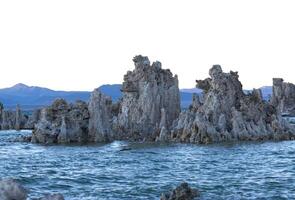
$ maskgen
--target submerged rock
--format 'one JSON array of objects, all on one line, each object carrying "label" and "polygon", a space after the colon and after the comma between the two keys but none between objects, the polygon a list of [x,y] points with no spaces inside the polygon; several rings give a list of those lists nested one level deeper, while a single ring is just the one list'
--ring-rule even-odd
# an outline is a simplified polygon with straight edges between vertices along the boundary
[{"label": "submerged rock", "polygon": [[288,83],[284,82],[284,80],[280,78],[274,78],[273,81],[273,91],[271,99],[271,103],[277,108],[278,112],[282,113],[284,115],[288,115],[295,116],[295,85],[291,83]]},{"label": "submerged rock", "polygon": [[[151,66],[149,59],[146,57],[140,55],[134,57],[133,61],[134,61],[135,68],[132,72],[128,71],[124,77],[124,81],[122,87],[123,96],[120,109],[120,112],[117,119],[116,132],[123,133],[127,139],[150,140],[155,140],[159,135],[161,130],[165,125],[168,130],[173,122],[178,116],[180,112],[180,100],[177,76],[172,74],[169,69],[162,69],[160,61],[154,62]],[[161,123],[161,118],[165,118],[165,124]],[[163,116],[163,108],[166,116]]]},{"label": "submerged rock", "polygon": [[36,125],[32,135],[32,142],[37,143],[59,143],[82,142],[86,142],[88,139],[88,130],[89,116],[88,107],[86,103],[82,101],[78,101],[74,104],[68,104],[65,100],[61,99],[57,99],[52,105],[46,108],[42,109],[40,115],[40,119]]},{"label": "submerged rock", "polygon": [[47,194],[49,195],[45,195],[44,197],[37,199],[40,200],[64,200],[64,199],[63,195],[59,194]]},{"label": "submerged rock", "polygon": [[294,139],[295,131],[280,115],[276,110],[274,106],[267,102],[263,101],[262,95],[260,90],[255,90],[250,94],[243,94],[242,85],[239,80],[238,72],[224,73],[219,65],[215,65],[209,71],[210,77],[202,81],[197,80],[197,87],[204,90],[203,104],[195,99],[190,109],[182,112],[179,117],[174,123],[174,127],[171,136],[171,140],[175,141],[197,143],[213,143],[225,141],[246,140],[283,140]]},{"label": "submerged rock", "polygon": [[6,179],[4,180],[0,180],[0,199],[3,200],[26,200],[27,198],[27,192],[23,186],[16,181],[12,179]]},{"label": "submerged rock", "polygon": [[197,189],[193,189],[190,187],[189,187],[188,183],[185,182],[183,183],[171,191],[170,193],[164,194],[161,195],[160,200],[191,200],[195,199],[195,198],[200,196],[200,194],[198,190]]}]

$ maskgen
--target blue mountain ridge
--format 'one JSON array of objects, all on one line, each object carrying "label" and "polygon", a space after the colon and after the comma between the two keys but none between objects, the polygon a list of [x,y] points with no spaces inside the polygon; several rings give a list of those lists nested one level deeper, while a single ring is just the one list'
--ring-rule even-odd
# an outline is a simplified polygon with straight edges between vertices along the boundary
[{"label": "blue mountain ridge", "polygon": [[[90,98],[91,92],[87,91],[57,91],[46,88],[34,86],[28,86],[24,84],[20,83],[8,88],[0,89],[0,100],[4,105],[6,109],[14,109],[18,103],[24,110],[31,110],[37,108],[43,107],[51,104],[54,100],[58,98],[62,98],[70,102],[74,102],[77,100],[82,100],[87,102]],[[112,97],[113,101],[117,101],[122,96],[120,84],[107,84],[99,87],[102,93]],[[202,93],[201,89],[194,88],[190,89],[180,89],[181,103],[181,108],[187,108],[191,104],[193,93],[201,94]],[[262,89],[263,97],[267,100],[270,96],[272,91],[272,87],[268,86],[260,88]]]}]

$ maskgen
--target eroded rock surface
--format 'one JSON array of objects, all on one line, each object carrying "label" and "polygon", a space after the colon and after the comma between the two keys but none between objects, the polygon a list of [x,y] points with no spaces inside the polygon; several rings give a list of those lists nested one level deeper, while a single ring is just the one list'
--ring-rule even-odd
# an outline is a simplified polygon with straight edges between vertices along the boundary
[{"label": "eroded rock surface", "polygon": [[93,91],[88,105],[80,103],[76,107],[68,104],[62,100],[55,101],[52,106],[46,108],[41,111],[38,118],[38,122],[35,126],[32,139],[33,142],[50,143],[76,142],[85,139],[86,141],[95,142],[106,142],[118,139],[135,140],[150,140],[154,141],[155,139],[162,140],[170,129],[173,122],[178,116],[180,112],[180,99],[177,76],[172,74],[168,69],[165,70],[161,68],[161,63],[157,61],[151,64],[148,58],[143,56],[137,56],[133,59],[135,67],[134,71],[129,71],[124,77],[124,81],[122,87],[123,97],[119,102],[113,103],[110,97],[103,94],[97,89]]},{"label": "eroded rock surface", "polygon": [[295,85],[291,83],[288,83],[284,82],[284,80],[280,78],[274,78],[273,81],[273,93],[271,98],[271,102],[277,109],[281,114],[295,116]]},{"label": "eroded rock surface", "polygon": [[41,109],[38,109],[34,110],[30,116],[28,118],[27,122],[26,122],[24,127],[25,129],[29,129],[33,130],[35,126],[35,124],[37,124],[40,119],[41,115]]},{"label": "eroded rock surface", "polygon": [[12,179],[6,179],[4,180],[0,180],[0,199],[3,200],[26,200],[27,198],[27,192],[23,186],[16,181]]},{"label": "eroded rock surface", "polygon": [[294,129],[282,118],[273,105],[263,100],[260,90],[255,90],[250,94],[244,94],[242,88],[237,72],[224,73],[219,65],[215,65],[209,70],[210,78],[203,80],[197,81],[197,87],[204,90],[203,104],[196,97],[188,110],[182,112],[179,117],[174,123],[174,128],[170,136],[170,140],[175,141],[195,143],[212,143],[225,141],[248,140],[273,140],[294,139],[295,133]]},{"label": "eroded rock surface", "polygon": [[160,200],[191,200],[195,199],[195,198],[200,196],[200,194],[198,190],[197,189],[193,189],[187,184],[189,183],[184,182],[174,189],[169,193],[163,194],[161,195]]},{"label": "eroded rock surface", "polygon": [[111,97],[107,96],[103,94],[97,89],[92,92],[89,103],[88,107],[90,115],[89,124],[89,141],[98,142],[107,142],[112,140],[115,138],[113,128],[112,129],[113,123],[113,117],[117,115],[118,115],[118,104],[113,104],[112,101]]},{"label": "eroded rock surface", "polygon": [[1,104],[0,107],[0,130],[11,130],[13,129],[18,130],[23,129],[25,128],[28,121],[28,116],[24,115],[21,110],[19,105],[17,105],[16,110],[5,110],[3,104]]},{"label": "eroded rock surface", "polygon": [[82,142],[86,142],[88,139],[88,132],[89,116],[88,107],[87,103],[82,101],[78,101],[74,104],[68,104],[65,100],[61,99],[57,99],[52,105],[46,108],[42,109],[40,115],[40,119],[36,125],[32,135],[32,142],[39,143],[59,143]]},{"label": "eroded rock surface", "polygon": [[[180,112],[180,100],[177,76],[172,74],[169,69],[162,69],[160,61],[155,62],[151,65],[148,58],[140,55],[133,58],[135,69],[132,71],[128,71],[124,78],[123,87],[122,85],[123,98],[121,104],[121,109],[119,114],[116,132],[123,133],[129,138],[144,140],[155,140],[159,135],[162,128],[169,129],[173,122],[178,116]],[[161,119],[165,119],[165,123],[160,123]],[[162,116],[164,111],[165,116]]]}]

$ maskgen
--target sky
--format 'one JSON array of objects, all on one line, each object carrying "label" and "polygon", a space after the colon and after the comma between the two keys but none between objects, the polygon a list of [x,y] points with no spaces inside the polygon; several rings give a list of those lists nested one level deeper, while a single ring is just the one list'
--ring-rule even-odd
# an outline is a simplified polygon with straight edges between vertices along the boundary
[{"label": "sky", "polygon": [[230,70],[239,71],[240,79],[245,89],[250,89],[272,84],[272,77],[283,77],[286,81],[295,83],[295,23],[294,0],[155,0],[46,0],[0,0],[0,88],[8,87],[20,82],[29,85],[46,87],[61,90],[85,90],[89,91],[103,84],[110,84],[121,83],[126,72],[134,69],[132,58],[139,54],[148,56],[152,62],[157,60],[161,62],[163,68],[169,68],[173,73],[178,75],[180,88],[194,88],[196,79],[208,78],[208,69],[215,64],[220,64],[226,72]]}]

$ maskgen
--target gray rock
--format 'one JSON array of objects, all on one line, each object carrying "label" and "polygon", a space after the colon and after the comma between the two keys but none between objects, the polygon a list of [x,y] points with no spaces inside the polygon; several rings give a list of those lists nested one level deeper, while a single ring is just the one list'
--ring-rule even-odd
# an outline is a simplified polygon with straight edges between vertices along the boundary
[{"label": "gray rock", "polygon": [[110,141],[114,139],[114,133],[112,129],[112,122],[113,114],[112,112],[113,106],[111,98],[103,94],[97,89],[92,92],[89,103],[88,107],[90,116],[89,123],[89,141],[98,142],[106,142]]},{"label": "gray rock", "polygon": [[189,187],[188,183],[185,182],[183,183],[171,191],[170,193],[164,194],[161,195],[160,200],[191,200],[195,199],[195,198],[200,196],[200,194],[198,190],[197,189],[193,189]]},{"label": "gray rock", "polygon": [[273,81],[273,91],[271,99],[271,103],[277,108],[278,112],[279,112],[284,115],[288,115],[295,116],[295,85],[291,83],[288,83],[284,82],[284,80],[280,78],[274,78]]},{"label": "gray rock", "polygon": [[203,89],[204,93],[203,103],[195,99],[189,109],[181,113],[178,119],[174,122],[171,137],[172,141],[199,143],[213,143],[226,141],[249,140],[277,140],[294,139],[295,131],[280,115],[276,110],[274,106],[267,102],[263,101],[262,95],[260,90],[254,90],[249,94],[243,94],[242,85],[238,79],[238,72],[224,73],[219,65],[215,65],[209,70],[210,77],[203,81],[197,80],[197,87]]},{"label": "gray rock", "polygon": [[16,130],[20,130],[21,129],[22,117],[21,110],[19,105],[16,106],[15,122],[15,128]]},{"label": "gray rock", "polygon": [[0,180],[0,199],[3,200],[26,200],[27,198],[27,192],[23,186],[16,181],[11,179],[7,179],[3,180]]},{"label": "gray rock", "polygon": [[36,125],[33,131],[32,138],[32,142],[37,143],[59,143],[82,142],[88,142],[88,130],[89,118],[88,105],[82,101],[78,101],[74,104],[68,104],[65,100],[61,99],[57,99],[52,105],[46,108],[42,109],[40,115],[40,119]]},{"label": "gray rock", "polygon": [[178,78],[171,73],[170,70],[165,70],[161,68],[161,63],[157,61],[151,65],[149,59],[140,55],[133,58],[135,69],[131,72],[129,71],[124,77],[124,81],[122,86],[123,98],[121,104],[121,109],[117,119],[116,132],[123,133],[127,139],[150,140],[155,140],[159,135],[162,127],[160,127],[161,117],[161,110],[165,108],[166,115],[165,120],[167,130],[169,129],[173,122],[178,116],[180,112],[180,101],[178,83]]},{"label": "gray rock", "polygon": [[38,109],[34,110],[30,116],[28,117],[27,124],[26,122],[24,127],[25,129],[29,129],[33,130],[35,126],[35,124],[37,124],[40,119],[41,113],[41,109]]},{"label": "gray rock", "polygon": [[64,200],[64,199],[63,195],[59,194],[50,194],[46,195],[43,197],[38,199],[41,200]]},{"label": "gray rock", "polygon": [[10,130],[14,129],[16,130],[25,129],[26,125],[28,121],[28,117],[22,113],[20,106],[18,104],[15,111],[11,110],[5,110],[2,103],[1,102],[0,111],[0,130]]}]

